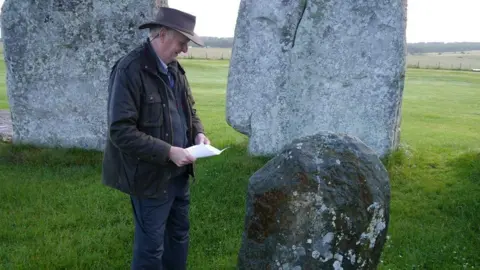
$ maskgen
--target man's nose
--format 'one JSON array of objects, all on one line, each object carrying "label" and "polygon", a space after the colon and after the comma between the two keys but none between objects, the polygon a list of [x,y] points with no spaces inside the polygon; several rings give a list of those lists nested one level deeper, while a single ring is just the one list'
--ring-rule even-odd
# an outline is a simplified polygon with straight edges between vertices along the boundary
[{"label": "man's nose", "polygon": [[183,52],[186,53],[188,52],[188,45],[184,45],[182,49]]}]

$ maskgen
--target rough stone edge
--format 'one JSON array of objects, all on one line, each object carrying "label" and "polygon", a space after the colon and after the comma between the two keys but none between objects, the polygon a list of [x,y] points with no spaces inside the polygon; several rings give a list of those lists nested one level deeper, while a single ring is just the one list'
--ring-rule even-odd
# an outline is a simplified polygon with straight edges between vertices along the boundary
[{"label": "rough stone edge", "polygon": [[[0,110],[0,126],[8,126],[7,131],[1,131],[0,129],[0,142],[7,143],[12,143],[13,137],[13,129],[11,119],[10,111],[8,109],[6,110]],[[2,116],[6,116],[7,118],[5,119],[4,120]]]}]

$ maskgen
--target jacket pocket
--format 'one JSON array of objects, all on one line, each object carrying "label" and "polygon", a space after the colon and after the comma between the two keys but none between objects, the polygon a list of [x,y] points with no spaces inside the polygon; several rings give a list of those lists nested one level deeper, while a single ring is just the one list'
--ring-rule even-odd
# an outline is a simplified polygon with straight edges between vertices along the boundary
[{"label": "jacket pocket", "polygon": [[120,176],[120,180],[119,185],[122,191],[123,190],[128,190],[129,192],[133,192],[134,190],[134,183],[135,175],[137,171],[139,160],[138,158],[135,158],[127,154],[119,152],[120,157],[119,164],[123,164],[124,165],[120,167],[123,169],[119,172]]},{"label": "jacket pocket", "polygon": [[141,127],[161,127],[163,124],[163,111],[164,107],[163,102],[159,94],[160,93],[146,93],[143,98],[142,103],[141,113],[139,123]]},{"label": "jacket pocket", "polygon": [[162,170],[158,168],[158,165],[146,162],[140,161],[137,166],[134,176],[134,185],[135,193],[141,196],[147,197],[166,198],[165,196],[168,196],[167,189],[168,182],[165,173],[162,173]]}]

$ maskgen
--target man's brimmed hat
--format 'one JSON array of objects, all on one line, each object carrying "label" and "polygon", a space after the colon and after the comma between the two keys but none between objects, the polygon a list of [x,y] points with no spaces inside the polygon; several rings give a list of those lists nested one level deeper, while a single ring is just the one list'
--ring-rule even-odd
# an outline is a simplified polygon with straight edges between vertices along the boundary
[{"label": "man's brimmed hat", "polygon": [[198,45],[203,47],[204,45],[203,41],[200,38],[194,31],[195,26],[196,22],[196,17],[192,15],[173,8],[161,7],[156,15],[155,20],[143,24],[139,26],[139,29],[151,28],[154,27],[163,26],[171,28],[179,32],[184,35],[192,41]]}]

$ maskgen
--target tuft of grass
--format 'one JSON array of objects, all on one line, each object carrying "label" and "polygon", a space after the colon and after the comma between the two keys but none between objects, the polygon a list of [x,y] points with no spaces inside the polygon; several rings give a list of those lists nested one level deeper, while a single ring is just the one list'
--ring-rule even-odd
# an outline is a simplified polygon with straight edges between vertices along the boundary
[{"label": "tuft of grass", "polygon": [[[383,160],[389,173],[391,184],[391,200],[389,238],[383,252],[379,269],[469,269],[480,267],[480,228],[479,224],[480,178],[480,79],[477,73],[449,71],[408,69],[403,104],[401,147]],[[0,144],[0,269],[124,269],[129,267],[133,237],[133,224],[131,207],[127,196],[101,185],[100,180],[102,153],[72,149],[45,149],[22,145]],[[188,261],[189,269],[235,269],[244,224],[245,198],[249,177],[267,162],[266,158],[250,157],[246,149],[248,140],[225,123],[225,96],[228,61],[207,61],[182,59],[195,95],[198,111],[213,145],[220,148],[231,147],[219,156],[197,160],[197,180],[191,186],[191,243]]]}]

